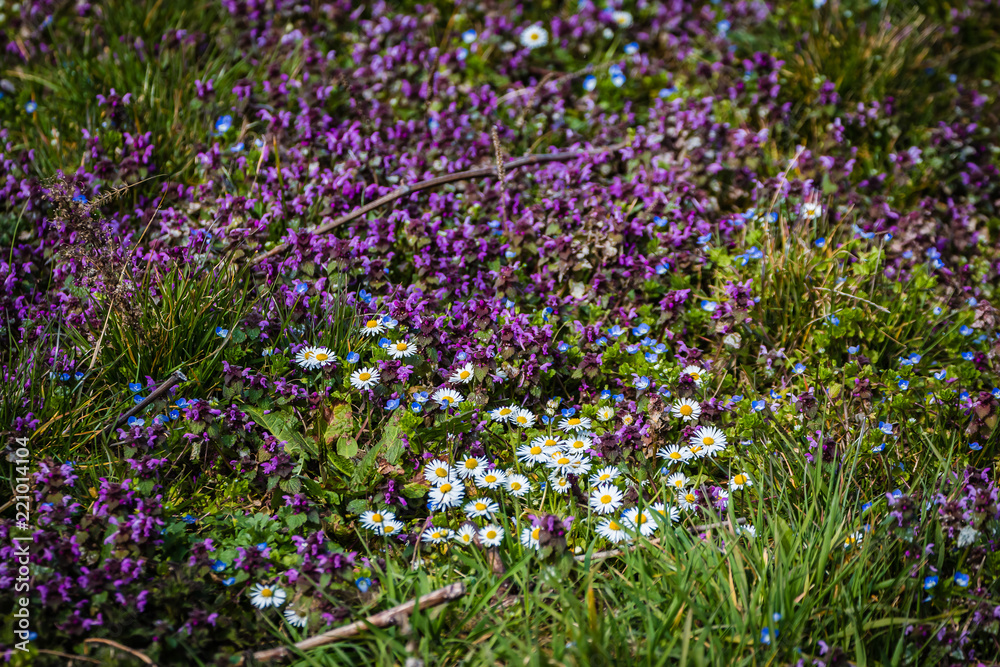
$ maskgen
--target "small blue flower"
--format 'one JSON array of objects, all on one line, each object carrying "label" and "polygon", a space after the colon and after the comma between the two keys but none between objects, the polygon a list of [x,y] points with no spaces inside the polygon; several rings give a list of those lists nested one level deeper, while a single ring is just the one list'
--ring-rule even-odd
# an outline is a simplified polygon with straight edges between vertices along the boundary
[{"label": "small blue flower", "polygon": [[983,449],[983,446],[977,442],[972,442],[969,446],[971,450],[975,451],[979,451]]},{"label": "small blue flower", "polygon": [[885,448],[885,444],[884,442],[877,445],[871,449],[872,454],[873,453],[881,453]]},{"label": "small blue flower", "polygon": [[758,412],[763,411],[766,407],[766,402],[762,399],[760,400],[752,401],[751,406],[752,410]]},{"label": "small blue flower", "polygon": [[414,399],[421,403],[425,403],[429,398],[429,393],[425,391],[421,391],[414,394]]},{"label": "small blue flower", "polygon": [[941,371],[935,372],[934,371],[933,375],[936,379],[941,380],[945,380],[947,376],[946,370],[944,369],[939,370]]},{"label": "small blue flower", "polygon": [[819,237],[821,238],[817,238],[814,242],[814,245],[818,248],[822,248],[826,245],[826,241],[825,237]]},{"label": "small blue flower", "polygon": [[216,327],[215,332],[217,336],[225,338],[229,334],[229,330],[221,327]]},{"label": "small blue flower", "polygon": [[856,354],[859,350],[859,346],[849,346],[848,349],[849,354]]},{"label": "small blue flower", "polygon": [[639,352],[640,346],[636,344],[630,344],[625,347],[625,351],[629,354],[635,354]]},{"label": "small blue flower", "polygon": [[725,36],[731,28],[731,23],[727,20],[722,20],[717,23],[717,29],[721,36]]},{"label": "small blue flower", "polygon": [[969,392],[965,391],[964,391],[959,394],[959,400],[964,402],[969,400]]},{"label": "small blue flower", "polygon": [[801,373],[805,372],[806,368],[805,364],[800,363],[796,363],[794,367],[793,368],[793,372],[796,373]]},{"label": "small blue flower", "polygon": [[626,81],[626,77],[621,71],[611,74],[611,81],[614,86],[619,88],[623,86]]},{"label": "small blue flower", "polygon": [[596,88],[597,82],[596,76],[592,75],[587,75],[583,81],[583,89],[588,92],[592,91]]},{"label": "small blue flower", "polygon": [[[184,408],[188,403],[184,398],[180,398],[176,399],[175,404],[180,408]],[[131,389],[131,384],[130,387]]]},{"label": "small blue flower", "polygon": [[896,489],[891,492],[891,494],[894,498],[898,498],[902,497],[903,493],[900,489]]},{"label": "small blue flower", "polygon": [[295,292],[299,294],[303,294],[308,291],[309,287],[308,283],[302,282],[297,284],[295,288]]},{"label": "small blue flower", "polygon": [[608,344],[608,340],[606,337],[602,336],[595,341],[595,344],[599,346],[605,346]]},{"label": "small blue flower", "polygon": [[512,250],[509,250],[505,251],[505,258],[508,259],[513,259],[516,257],[516,253]]},{"label": "small blue flower", "polygon": [[966,587],[970,584],[970,579],[969,575],[960,572],[956,572],[954,576],[954,580],[955,584],[961,587]]},{"label": "small blue flower", "polygon": [[565,408],[560,410],[561,416],[568,418],[573,416],[576,412],[575,408],[569,407],[571,408]]},{"label": "small blue flower", "polygon": [[495,219],[494,220],[490,220],[487,224],[491,229],[497,229],[501,226],[501,222],[499,220]]},{"label": "small blue flower", "polygon": [[363,593],[368,591],[372,585],[372,580],[367,577],[360,577],[355,582],[356,587]]},{"label": "small blue flower", "polygon": [[130,416],[127,421],[128,426],[144,426],[144,420],[140,418],[136,418],[135,416]]},{"label": "small blue flower", "polygon": [[886,434],[891,435],[893,431],[893,424],[887,422],[879,421],[879,430]]},{"label": "small blue flower", "polygon": [[227,563],[220,560],[215,560],[211,567],[212,570],[217,573],[220,573],[226,569]]},{"label": "small blue flower", "polygon": [[650,326],[646,323],[642,323],[632,329],[632,333],[637,337],[641,336],[645,336],[650,330]]},{"label": "small blue flower", "polygon": [[634,385],[637,390],[644,390],[650,387],[650,379],[645,376],[635,376],[635,381]]},{"label": "small blue flower", "polygon": [[72,199],[72,201],[80,203],[85,203],[88,201],[86,196],[85,196],[81,194],[76,194]]},{"label": "small blue flower", "polygon": [[389,399],[386,404],[386,409],[390,410],[394,410],[399,407],[400,403],[400,399]]},{"label": "small blue flower", "polygon": [[668,397],[668,398],[672,396],[672,393],[665,385],[661,385],[658,390],[658,392],[661,396]]},{"label": "small blue flower", "polygon": [[622,402],[624,399],[624,395],[620,393],[618,394],[614,394],[611,398],[617,403]]},{"label": "small blue flower", "polygon": [[898,381],[898,386],[900,390],[905,391],[907,390],[909,386],[909,382],[906,380],[902,379]]},{"label": "small blue flower", "polygon": [[630,42],[624,46],[624,50],[625,54],[629,55],[633,55],[639,52],[639,45],[635,42]]},{"label": "small blue flower", "polygon": [[418,413],[422,412],[422,404],[419,402],[415,401],[410,404],[411,409],[414,413]]},{"label": "small blue flower", "polygon": [[616,338],[622,335],[626,331],[618,325],[614,325],[614,326],[608,329],[608,334],[613,337]]},{"label": "small blue flower", "polygon": [[478,36],[476,30],[472,29],[468,29],[462,33],[462,41],[466,44],[471,44],[476,41]]},{"label": "small blue flower", "polygon": [[230,152],[235,153],[240,152],[244,150],[245,146],[244,142],[238,142],[230,147]]},{"label": "small blue flower", "polygon": [[179,417],[179,411],[177,410],[171,410],[168,414],[169,419],[174,420],[178,419]]},{"label": "small blue flower", "polygon": [[545,425],[547,425],[553,422],[555,420],[551,419],[548,415],[542,415],[541,418],[541,422]]},{"label": "small blue flower", "polygon": [[713,301],[707,300],[702,300],[700,304],[702,309],[708,312],[713,312],[718,308],[718,304]]},{"label": "small blue flower", "polygon": [[131,392],[136,393],[140,392],[143,387],[141,383],[128,383],[128,387]]},{"label": "small blue flower", "polygon": [[383,349],[387,348],[391,345],[391,341],[385,337],[381,337],[378,342],[378,346]]},{"label": "small blue flower", "polygon": [[659,91],[657,95],[661,98],[665,98],[669,97],[677,92],[676,87],[670,87],[668,88],[664,88]]},{"label": "small blue flower", "polygon": [[781,614],[777,612],[775,612],[772,616],[774,622],[780,622],[782,618]]},{"label": "small blue flower", "polygon": [[227,586],[227,587],[232,585],[236,582],[236,578],[234,577],[228,577],[222,581],[223,585]]},{"label": "small blue flower", "polygon": [[262,551],[267,550],[268,546],[267,542],[261,542],[256,545],[256,547],[258,551]]},{"label": "small blue flower", "polygon": [[373,297],[370,293],[363,289],[359,290],[359,299],[366,303],[370,303]]},{"label": "small blue flower", "polygon": [[650,363],[655,363],[658,359],[658,355],[653,352],[646,352],[644,355],[646,361]]},{"label": "small blue flower", "polygon": [[964,336],[968,336],[972,334],[973,333],[973,329],[972,329],[966,325],[964,325],[959,329],[959,333]]},{"label": "small blue flower", "polygon": [[991,391],[992,397],[1000,399],[1000,387],[996,387]]},{"label": "small blue flower", "polygon": [[768,645],[772,644],[771,643],[772,636],[771,632],[776,639],[779,634],[779,630],[777,629],[763,628],[761,632],[761,643]]},{"label": "small blue flower", "polygon": [[398,326],[398,320],[395,319],[388,315],[383,315],[380,322],[388,328],[394,328]]},{"label": "small blue flower", "polygon": [[924,590],[929,590],[933,588],[937,585],[938,581],[938,575],[932,575],[925,577],[923,584]]},{"label": "small blue flower", "polygon": [[74,378],[78,381],[83,379],[85,373],[81,372],[75,372],[74,374]]},{"label": "small blue flower", "polygon": [[657,275],[664,275],[668,272],[670,267],[668,263],[664,262],[656,265],[654,269]]},{"label": "small blue flower", "polygon": [[436,133],[440,127],[440,123],[436,119],[432,118],[428,122],[428,128],[432,134]]},{"label": "small blue flower", "polygon": [[932,312],[933,312],[934,315],[941,315],[943,311],[941,307],[940,308],[939,306],[934,308]]},{"label": "small blue flower", "polygon": [[138,404],[142,402],[142,401],[146,399],[142,396],[137,394],[133,396],[133,399],[134,403]]},{"label": "small blue flower", "polygon": [[971,297],[967,300],[967,304],[971,307],[973,307],[977,306],[978,302],[976,298],[975,297]]},{"label": "small blue flower", "polygon": [[828,316],[828,318],[829,322],[835,326],[840,324],[840,319],[836,315],[832,314]]},{"label": "small blue flower", "polygon": [[731,397],[730,397],[729,401],[731,404],[735,404],[740,402],[745,398],[741,395],[735,395]]},{"label": "small blue flower", "polygon": [[223,134],[232,128],[232,116],[227,114],[218,118],[215,123],[215,130],[216,134]]},{"label": "small blue flower", "polygon": [[36,102],[32,100],[26,103],[24,107],[27,113],[33,113],[37,110],[38,106]]},{"label": "small blue flower", "polygon": [[699,245],[706,245],[711,242],[712,237],[712,233],[708,233],[699,236],[697,241]]},{"label": "small blue flower", "polygon": [[60,380],[65,381],[66,381],[70,380],[70,376],[71,377],[69,373],[63,373],[61,374],[60,375]]},{"label": "small blue flower", "polygon": [[874,505],[870,502],[867,502],[862,505],[861,509],[862,513],[863,513],[869,510]]},{"label": "small blue flower", "polygon": [[658,227],[664,227],[668,225],[669,221],[665,218],[658,216],[654,216],[654,224]]},{"label": "small blue flower", "polygon": [[356,352],[351,351],[347,354],[345,358],[346,363],[355,364],[360,360],[360,355]]},{"label": "small blue flower", "polygon": [[599,396],[601,400],[608,400],[610,399],[612,395],[610,390],[606,389],[601,391]]},{"label": "small blue flower", "polygon": [[559,343],[557,347],[558,351],[565,353],[565,352],[569,351],[570,347],[569,344],[563,341]]}]

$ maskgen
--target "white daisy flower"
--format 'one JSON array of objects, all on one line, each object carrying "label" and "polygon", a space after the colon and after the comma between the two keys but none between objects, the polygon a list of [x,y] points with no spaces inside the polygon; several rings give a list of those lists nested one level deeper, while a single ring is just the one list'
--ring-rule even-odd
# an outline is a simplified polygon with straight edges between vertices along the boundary
[{"label": "white daisy flower", "polygon": [[669,476],[666,481],[667,485],[671,486],[676,490],[682,490],[687,486],[689,479],[682,473],[678,472]]},{"label": "white daisy flower", "polygon": [[753,483],[749,476],[745,473],[738,473],[732,477],[729,483],[732,489],[741,489],[747,486],[752,486]]},{"label": "white daisy flower", "polygon": [[464,398],[462,394],[456,391],[449,389],[438,389],[430,398],[435,401],[444,409],[452,407],[463,402]]},{"label": "white daisy flower", "polygon": [[421,539],[425,542],[435,544],[439,544],[445,542],[452,532],[447,528],[441,528],[432,526],[425,530]]},{"label": "white daisy flower", "polygon": [[294,627],[305,628],[308,622],[308,615],[299,614],[296,610],[290,608],[285,610],[284,615],[288,623]]},{"label": "white daisy flower", "polygon": [[520,41],[523,46],[529,49],[533,49],[543,47],[548,43],[548,34],[546,30],[537,24],[523,30],[520,36]]},{"label": "white daisy flower", "polygon": [[424,470],[424,476],[426,480],[435,486],[439,485],[448,481],[455,481],[457,477],[457,473],[448,462],[442,459],[434,459],[425,465]]},{"label": "white daisy flower", "polygon": [[621,475],[620,470],[612,466],[607,466],[595,472],[590,478],[590,484],[596,485],[612,481]]},{"label": "white daisy flower", "polygon": [[724,489],[718,489],[716,493],[716,497],[717,501],[722,508],[726,508],[728,504],[729,498],[729,492]]},{"label": "white daisy flower", "polygon": [[452,536],[453,540],[462,544],[472,544],[476,533],[476,528],[470,524],[465,524],[458,529]]},{"label": "white daisy flower", "polygon": [[369,336],[374,336],[383,333],[386,329],[380,317],[374,319],[369,319],[362,324],[361,329],[362,334]]},{"label": "white daisy flower", "polygon": [[634,415],[627,413],[621,416],[621,420],[622,424],[627,426],[632,424],[634,421]]},{"label": "white daisy flower", "polygon": [[691,457],[691,453],[687,447],[681,447],[677,445],[670,445],[672,446],[660,448],[657,452],[657,456],[671,463],[676,463],[685,464]]},{"label": "white daisy flower", "polygon": [[464,496],[465,490],[464,486],[460,481],[446,482],[436,487],[431,489],[429,496],[431,504],[435,509],[446,509],[458,506],[461,502]]},{"label": "white daisy flower", "polygon": [[475,478],[481,472],[486,470],[488,463],[485,459],[476,457],[468,457],[455,466],[458,475],[463,479]]},{"label": "white daisy flower", "polygon": [[589,501],[590,506],[597,514],[608,514],[615,511],[621,506],[623,495],[619,489],[611,484],[602,484],[595,488],[591,493]]},{"label": "white daisy flower", "polygon": [[571,454],[584,455],[588,449],[592,446],[592,439],[585,435],[580,435],[563,441],[561,445],[564,452]]},{"label": "white daisy flower", "polygon": [[624,527],[612,518],[606,518],[600,522],[596,528],[596,532],[605,539],[613,543],[619,543],[628,539],[628,536],[624,529]]},{"label": "white daisy flower", "polygon": [[581,416],[582,417],[572,417],[564,418],[559,424],[560,429],[566,432],[572,432],[589,429],[592,423],[589,418]]},{"label": "white daisy flower", "polygon": [[581,461],[579,457],[560,452],[546,463],[548,466],[561,476],[565,476],[571,473],[575,465]]},{"label": "white daisy flower", "polygon": [[633,17],[631,13],[627,11],[614,11],[612,14],[612,20],[621,28],[629,28],[633,23]]},{"label": "white daisy flower", "polygon": [[384,522],[382,534],[385,536],[395,535],[401,533],[404,525],[401,521],[395,520]]},{"label": "white daisy flower", "polygon": [[403,341],[398,341],[390,344],[386,349],[389,356],[394,359],[402,359],[416,354],[417,350],[416,345]]},{"label": "white daisy flower", "polygon": [[665,504],[661,502],[657,502],[652,505],[651,509],[660,515],[664,521],[668,521],[672,523],[680,520],[680,510],[675,506],[665,506]]},{"label": "white daisy flower", "polygon": [[642,535],[647,537],[653,533],[657,527],[656,521],[647,510],[641,510],[636,506],[625,511],[622,516],[623,522],[628,529],[639,532]]},{"label": "white daisy flower", "polygon": [[860,546],[861,542],[863,538],[863,533],[859,531],[854,532],[845,539],[844,545],[844,549],[849,549],[855,547]]},{"label": "white daisy flower", "polygon": [[598,409],[597,414],[597,419],[602,422],[606,422],[612,419],[615,413],[612,407],[606,406]]},{"label": "white daisy flower", "polygon": [[735,526],[734,531],[737,536],[744,534],[748,535],[751,539],[756,537],[756,530],[755,526],[747,524],[749,525],[740,526],[740,525]]},{"label": "white daisy flower", "polygon": [[822,215],[822,206],[818,203],[808,202],[802,205],[801,212],[803,217],[808,220],[814,220]]},{"label": "white daisy flower", "polygon": [[710,445],[704,448],[704,456],[708,458],[714,458],[725,450],[725,445],[717,441]]},{"label": "white daisy flower", "polygon": [[682,509],[690,511],[698,509],[699,505],[697,496],[692,488],[691,489],[683,490],[678,494],[677,499],[678,504]]},{"label": "white daisy flower", "polygon": [[286,600],[286,592],[278,586],[258,583],[253,586],[250,591],[251,597],[251,604],[260,609],[264,609],[268,607],[280,607]]},{"label": "white daisy flower", "polygon": [[582,457],[578,456],[576,457],[572,457],[574,460],[570,462],[567,469],[564,473],[568,475],[571,474],[579,476],[584,476],[588,474],[592,466],[591,461]]},{"label": "white daisy flower", "polygon": [[296,363],[305,368],[311,369],[324,367],[332,363],[336,360],[336,355],[329,349],[325,347],[306,347],[298,352],[295,359]]},{"label": "white daisy flower", "polygon": [[682,370],[682,375],[690,375],[695,382],[696,386],[701,387],[707,374],[702,368],[694,365],[689,365]]},{"label": "white daisy flower", "polygon": [[386,522],[395,520],[395,515],[390,511],[383,510],[381,511],[369,511],[363,512],[360,516],[360,520],[364,528],[373,531],[377,534],[381,534],[383,527]]},{"label": "white daisy flower", "polygon": [[488,547],[494,547],[500,545],[504,536],[504,530],[502,527],[491,524],[489,524],[480,529],[478,533],[479,539],[482,545]]},{"label": "white daisy flower", "polygon": [[510,494],[516,497],[521,497],[530,492],[532,486],[529,480],[521,474],[514,474],[509,476],[506,482],[506,488]]},{"label": "white daisy flower", "polygon": [[521,530],[520,541],[525,548],[536,549],[540,548],[539,535],[540,537],[540,527],[526,527]]},{"label": "white daisy flower", "polygon": [[358,370],[351,374],[350,379],[350,383],[357,389],[370,389],[378,384],[380,379],[380,373],[378,369],[373,367],[367,367]]},{"label": "white daisy flower", "polygon": [[701,445],[689,444],[686,449],[689,459],[697,459],[705,457],[707,453],[707,449]]},{"label": "white daisy flower", "polygon": [[672,413],[674,417],[686,421],[697,421],[702,411],[701,407],[699,403],[690,399],[685,398],[677,401],[672,407]]},{"label": "white daisy flower", "polygon": [[520,446],[517,451],[517,457],[524,463],[544,463],[558,446],[558,441],[552,438],[540,436],[535,438],[529,443],[525,443]]},{"label": "white daisy flower", "polygon": [[727,444],[727,440],[725,435],[720,429],[710,426],[702,426],[697,429],[691,437],[690,442],[690,446],[699,446],[706,448],[716,446],[720,446],[724,448]]},{"label": "white daisy flower", "polygon": [[505,484],[507,477],[507,473],[502,470],[497,469],[493,470],[486,470],[482,472],[475,479],[476,487],[484,487],[488,489],[495,489]]},{"label": "white daisy flower", "polygon": [[522,428],[529,428],[535,424],[536,418],[531,412],[522,408],[518,408],[512,417],[508,420],[513,424]]},{"label": "white daisy flower", "polygon": [[553,475],[549,478],[553,491],[559,494],[567,494],[570,488],[570,483],[566,477]]},{"label": "white daisy flower", "polygon": [[499,504],[492,500],[485,498],[479,498],[469,502],[464,506],[464,511],[469,518],[479,518],[486,517],[499,511]]},{"label": "white daisy flower", "polygon": [[455,371],[449,378],[449,382],[456,383],[466,383],[471,382],[474,378],[474,367],[472,363],[468,363]]},{"label": "white daisy flower", "polygon": [[491,418],[495,421],[503,422],[510,421],[518,410],[517,406],[502,406],[504,407],[496,408],[488,413]]}]

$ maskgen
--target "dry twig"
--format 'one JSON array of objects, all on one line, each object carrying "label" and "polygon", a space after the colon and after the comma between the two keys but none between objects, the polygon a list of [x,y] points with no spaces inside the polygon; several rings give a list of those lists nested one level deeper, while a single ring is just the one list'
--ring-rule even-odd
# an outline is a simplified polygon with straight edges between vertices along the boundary
[{"label": "dry twig", "polygon": [[141,660],[144,663],[148,665],[156,665],[156,663],[150,658],[138,650],[130,648],[112,640],[103,638],[89,638],[84,640],[85,645],[93,643],[100,644],[105,644],[134,656]]}]

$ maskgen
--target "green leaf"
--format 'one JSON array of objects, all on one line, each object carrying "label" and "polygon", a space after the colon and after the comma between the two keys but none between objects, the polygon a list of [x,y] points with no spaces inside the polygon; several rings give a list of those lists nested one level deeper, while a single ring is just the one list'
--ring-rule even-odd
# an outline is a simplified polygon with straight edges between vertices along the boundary
[{"label": "green leaf", "polygon": [[359,447],[356,439],[350,436],[343,436],[337,442],[337,454],[348,459],[355,457],[357,455]]},{"label": "green leaf", "polygon": [[329,459],[334,466],[342,473],[347,476],[351,476],[354,471],[354,465],[350,460],[339,455],[331,453],[329,455]]},{"label": "green leaf", "polygon": [[298,431],[298,423],[291,409],[287,407],[283,409],[265,414],[258,408],[242,404],[241,409],[245,412],[256,422],[264,426],[277,440],[285,442],[285,451],[293,456],[306,452],[312,457],[316,457],[317,451],[315,443],[303,437]]},{"label": "green leaf", "polygon": [[408,498],[420,498],[427,494],[429,490],[428,486],[416,483],[411,483],[404,486],[403,491],[403,495]]},{"label": "green leaf", "polygon": [[378,444],[370,448],[365,454],[363,458],[356,468],[351,480],[352,486],[366,485],[368,481],[368,477],[375,464],[376,458],[383,447],[384,441],[384,437]]},{"label": "green leaf", "polygon": [[383,435],[380,441],[380,446],[385,447],[386,457],[387,461],[392,465],[397,464],[403,452],[403,442],[400,433],[401,433],[399,412],[393,412],[392,416],[383,426]]},{"label": "green leaf", "polygon": [[352,514],[359,515],[368,509],[368,504],[366,500],[362,499],[356,499],[347,504],[347,511]]},{"label": "green leaf", "polygon": [[344,436],[352,435],[354,428],[353,418],[350,404],[346,403],[342,403],[334,406],[330,409],[325,410],[325,417],[328,421],[324,434],[324,438],[327,443],[331,443],[335,440]]},{"label": "green leaf", "polygon": [[306,514],[302,513],[303,514],[294,514],[287,517],[285,521],[286,525],[292,530],[298,529],[308,521],[308,518]]}]

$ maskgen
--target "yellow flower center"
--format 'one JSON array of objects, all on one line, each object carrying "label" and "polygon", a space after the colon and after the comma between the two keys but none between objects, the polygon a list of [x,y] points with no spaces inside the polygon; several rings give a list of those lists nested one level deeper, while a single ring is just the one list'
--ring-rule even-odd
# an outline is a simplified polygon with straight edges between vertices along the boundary
[{"label": "yellow flower center", "polygon": [[497,535],[496,531],[490,530],[488,530],[486,536],[487,534],[487,539],[494,539]]},{"label": "yellow flower center", "polygon": [[497,478],[496,477],[496,476],[491,474],[484,477],[484,481],[491,484],[495,482]]},{"label": "yellow flower center", "polygon": [[511,413],[513,411],[509,408],[501,408],[499,412],[500,415],[505,416]]},{"label": "yellow flower center", "polygon": [[740,474],[739,474],[734,477],[734,480],[735,484],[740,485],[744,484],[747,480],[747,476]]},{"label": "yellow flower center", "polygon": [[675,487],[680,488],[684,487],[684,481],[686,480],[680,479],[676,479],[674,483]]},{"label": "yellow flower center", "polygon": [[435,475],[439,477],[443,478],[448,476],[448,469],[443,467],[438,467],[435,471]]},{"label": "yellow flower center", "polygon": [[689,449],[694,455],[702,450],[702,447],[697,445],[692,445]]},{"label": "yellow flower center", "polygon": [[570,460],[568,458],[564,457],[560,457],[557,461],[560,465],[565,465],[569,464]]},{"label": "yellow flower center", "polygon": [[606,473],[599,475],[599,481],[606,481],[610,479],[610,474]]},{"label": "yellow flower center", "polygon": [[461,379],[467,379],[471,374],[468,370],[464,370],[459,373],[460,380]]},{"label": "yellow flower center", "polygon": [[387,533],[395,532],[393,531],[397,528],[393,525],[390,524],[385,526],[384,531]]},{"label": "yellow flower center", "polygon": [[271,597],[272,597],[273,593],[271,589],[269,588],[265,588],[260,591],[259,595],[266,598]]},{"label": "yellow flower center", "polygon": [[397,343],[395,347],[399,351],[405,351],[408,349],[408,345],[405,343]]},{"label": "yellow flower center", "polygon": [[381,523],[383,520],[383,516],[377,513],[373,515],[372,514],[371,520],[372,522],[377,523]]},{"label": "yellow flower center", "polygon": [[319,361],[324,361],[328,359],[329,357],[327,354],[323,353],[316,353],[315,355],[315,359]]},{"label": "yellow flower center", "polygon": [[673,459],[674,460],[678,460],[682,458],[682,454],[678,451],[677,451],[669,453],[669,458]]},{"label": "yellow flower center", "polygon": [[467,543],[471,540],[471,535],[467,534],[463,534],[465,535],[462,535],[462,540]]},{"label": "yellow flower center", "polygon": [[607,494],[601,496],[600,501],[603,504],[609,504],[612,500],[612,496]]},{"label": "yellow flower center", "polygon": [[580,424],[581,420],[578,418],[570,418],[568,421],[568,425],[571,426],[575,426]]},{"label": "yellow flower center", "polygon": [[714,441],[713,437],[707,436],[703,438],[703,443],[705,446],[709,446],[713,445],[715,441]]},{"label": "yellow flower center", "polygon": [[616,522],[613,520],[611,520],[608,525],[608,528],[611,530],[617,531],[621,530],[621,526]]},{"label": "yellow flower center", "polygon": [[515,419],[519,424],[523,424],[527,422],[527,418],[523,416],[519,416]]},{"label": "yellow flower center", "polygon": [[466,460],[465,467],[468,469],[475,469],[478,465],[478,460],[474,458],[471,458]]},{"label": "yellow flower center", "polygon": [[690,503],[694,503],[696,499],[696,498],[693,493],[689,493],[684,495],[684,497],[686,501]]},{"label": "yellow flower center", "polygon": [[552,447],[557,445],[559,443],[555,440],[550,438],[545,441],[545,445],[549,447]]},{"label": "yellow flower center", "polygon": [[372,319],[367,321],[365,326],[370,329],[372,328],[376,328],[378,326],[378,322],[376,320]]},{"label": "yellow flower center", "polygon": [[696,381],[700,380],[700,374],[697,372],[693,372],[689,375]]},{"label": "yellow flower center", "polygon": [[484,511],[487,507],[485,503],[479,502],[475,502],[475,507],[477,511]]},{"label": "yellow flower center", "polygon": [[646,516],[643,514],[639,514],[636,519],[636,523],[640,525],[646,522]]},{"label": "yellow flower center", "polygon": [[444,484],[440,486],[440,490],[442,493],[446,493],[450,492],[453,488],[451,484],[447,483]]},{"label": "yellow flower center", "polygon": [[691,416],[693,412],[693,408],[689,405],[685,404],[679,408],[680,413],[684,416]]},{"label": "yellow flower center", "polygon": [[520,483],[515,481],[511,483],[511,489],[515,491],[521,489],[521,485]]},{"label": "yellow flower center", "polygon": [[365,372],[361,372],[358,377],[360,382],[366,382],[372,377],[370,373]]},{"label": "yellow flower center", "polygon": [[538,446],[532,446],[529,451],[531,455],[538,455],[542,453],[542,447]]}]

